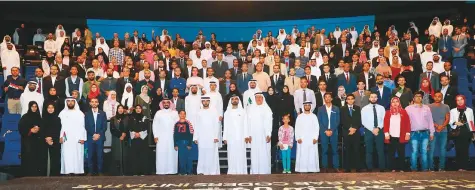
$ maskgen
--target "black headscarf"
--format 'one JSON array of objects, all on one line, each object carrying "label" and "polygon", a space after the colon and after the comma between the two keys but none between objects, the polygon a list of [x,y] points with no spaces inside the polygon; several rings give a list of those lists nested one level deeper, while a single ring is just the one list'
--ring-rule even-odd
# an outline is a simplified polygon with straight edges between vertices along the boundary
[{"label": "black headscarf", "polygon": [[233,83],[229,84],[232,85],[234,85],[236,87],[235,90],[232,90],[230,89],[229,93],[225,95],[225,96],[223,101],[224,111],[226,111],[228,105],[231,98],[231,97],[236,96],[238,96],[240,99],[241,100],[243,99],[242,96],[237,87],[237,84]]},{"label": "black headscarf", "polygon": [[279,115],[279,103],[280,99],[278,94],[277,96],[275,89],[272,87],[268,87],[268,92],[270,89],[274,90],[274,92],[271,96],[267,91],[264,95],[265,95],[265,99],[268,105],[271,109],[274,114],[275,115]]},{"label": "black headscarf", "polygon": [[[43,130],[45,131],[45,136],[54,138],[55,139],[59,138],[60,134],[61,126],[61,121],[59,117],[58,118],[58,113],[61,111],[54,102],[44,103],[44,110],[42,116],[42,125],[47,129]],[[48,113],[47,109],[51,104],[54,108],[54,112],[52,113]]]},{"label": "black headscarf", "polygon": [[[283,90],[280,99],[281,101],[279,105],[281,105],[282,109],[282,115],[289,114],[293,113],[294,107],[294,97],[288,92],[290,91],[285,92]],[[289,89],[287,85],[286,85],[283,87]]]},{"label": "black headscarf", "polygon": [[137,121],[138,121],[142,120],[144,116],[143,114],[143,107],[140,105],[136,105],[135,108],[140,107],[142,110],[142,112],[141,113],[137,113],[135,109],[134,110],[132,114],[131,114],[133,118]]},{"label": "black headscarf", "polygon": [[[22,116],[19,122],[19,130],[22,135],[23,136],[27,136],[25,135],[29,134],[31,128],[33,128],[33,126],[37,126],[41,127],[41,121],[42,121],[40,113],[39,107],[36,101],[30,101],[28,105],[28,112]],[[37,108],[36,112],[33,112],[31,108],[34,105],[36,105],[38,109]]]}]

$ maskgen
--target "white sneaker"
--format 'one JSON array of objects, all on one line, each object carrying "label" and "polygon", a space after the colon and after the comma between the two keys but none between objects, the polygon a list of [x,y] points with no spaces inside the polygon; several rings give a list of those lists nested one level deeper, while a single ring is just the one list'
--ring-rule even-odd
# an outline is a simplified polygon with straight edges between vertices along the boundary
[{"label": "white sneaker", "polygon": [[289,171],[287,171],[287,174],[291,174],[292,173],[289,169]]},{"label": "white sneaker", "polygon": [[285,170],[281,173],[286,174],[287,172]]}]

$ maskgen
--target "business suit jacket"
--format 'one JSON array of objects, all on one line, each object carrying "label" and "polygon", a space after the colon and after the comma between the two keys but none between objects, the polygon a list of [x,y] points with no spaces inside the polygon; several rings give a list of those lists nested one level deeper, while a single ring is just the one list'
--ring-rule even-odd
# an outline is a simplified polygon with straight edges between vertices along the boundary
[{"label": "business suit jacket", "polygon": [[340,118],[342,129],[342,134],[344,138],[348,138],[350,136],[349,133],[349,129],[351,128],[355,128],[358,131],[352,135],[352,137],[358,138],[361,136],[358,132],[359,127],[360,128],[362,124],[361,119],[361,107],[357,106],[358,105],[353,105],[352,109],[352,113],[350,116],[350,113],[348,105],[346,105],[340,108]]},{"label": "business suit jacket", "polygon": [[289,93],[292,95],[294,95],[294,92],[298,89],[300,89],[300,78],[295,76],[291,77],[293,76],[289,76],[285,78],[284,85],[288,86],[289,90]]},{"label": "business suit jacket", "polygon": [[368,73],[368,83],[366,83],[366,77],[363,71],[359,74],[358,81],[362,81],[366,84],[366,88],[369,89],[370,89],[376,86],[376,80],[374,74],[370,73]]},{"label": "business suit jacket", "polygon": [[[285,64],[288,68],[290,68],[294,67],[295,63],[295,59],[289,57],[288,59],[288,63],[286,63],[284,56],[282,59],[281,57],[281,62]],[[301,64],[301,68],[303,68],[302,66]]]},{"label": "business suit jacket", "polygon": [[228,63],[224,61],[221,61],[221,66],[219,66],[218,61],[216,61],[212,63],[212,67],[214,71],[214,76],[217,78],[224,78],[224,73],[225,75],[226,70],[228,70]]},{"label": "business suit jacket", "polygon": [[422,67],[420,55],[416,53],[413,53],[413,58],[411,61],[409,54],[405,54],[407,55],[401,57],[402,63],[402,65],[406,65],[405,66],[409,65],[413,66],[413,72],[416,73],[416,76],[420,75],[423,72]]},{"label": "business suit jacket", "polygon": [[175,102],[173,97],[169,99],[175,104],[176,111],[179,112],[183,110],[184,112],[185,108],[185,102],[182,98],[178,98],[176,102]]},{"label": "business suit jacket", "polygon": [[[170,80],[169,80],[165,78],[164,87],[166,89],[162,89],[162,93],[165,94],[170,94],[170,93],[172,89],[169,89],[170,85]],[[162,81],[159,79],[157,80],[155,80],[154,93],[155,93],[157,88],[161,88],[162,84],[161,85]]]},{"label": "business suit jacket", "polygon": [[271,85],[277,93],[281,94],[285,83],[285,78],[287,77],[283,76],[285,75],[279,74],[278,79],[276,84],[274,80],[274,75],[270,76],[271,84]]},{"label": "business suit jacket", "polygon": [[[308,88],[314,91],[317,91],[318,85],[318,80],[316,76],[312,75],[310,75],[310,81],[306,81],[308,82]],[[302,76],[306,78],[307,78],[307,75]]]},{"label": "business suit jacket", "polygon": [[[440,78],[439,74],[435,73],[437,72],[432,71],[431,74],[430,83],[431,81],[432,89],[433,87],[434,91],[436,91],[440,89]],[[427,72],[423,72],[425,73],[420,74],[419,84],[419,88],[420,88],[420,84],[423,78],[427,78]]]},{"label": "business suit jacket", "polygon": [[[459,77],[457,72],[452,70],[451,70],[449,74],[451,75],[449,77],[450,81],[450,85],[456,87],[457,87],[458,83],[458,77]],[[443,73],[440,73],[439,77],[443,76],[447,76],[446,72],[441,72]]]},{"label": "business suit jacket", "polygon": [[50,75],[43,78],[43,87],[42,91],[45,99],[48,95],[49,89],[54,87],[58,93],[56,94],[62,98],[64,98],[66,97],[65,90],[65,78],[62,77],[58,75],[56,78],[54,85],[53,85],[51,76]]},{"label": "business suit jacket", "polygon": [[70,67],[68,65],[62,64],[61,68],[58,73],[58,75],[64,78],[66,78],[70,76],[70,71],[69,73]]},{"label": "business suit jacket", "polygon": [[[409,105],[413,98],[413,94],[410,88],[406,87],[405,87],[403,91],[403,92],[399,98],[401,103],[401,105],[404,109],[405,108]],[[400,87],[396,87],[398,88],[393,89],[391,98],[392,97],[396,96],[397,92],[399,91]]]},{"label": "business suit jacket", "polygon": [[[379,56],[372,59],[372,67],[375,68],[379,65]],[[382,56],[386,59],[386,63],[388,63],[389,65],[390,62],[388,57],[384,56]]]},{"label": "business suit jacket", "polygon": [[85,128],[87,132],[87,137],[88,141],[94,139],[92,138],[94,134],[99,134],[100,136],[99,140],[97,141],[105,141],[105,132],[107,129],[107,119],[106,114],[103,110],[98,109],[97,121],[94,120],[93,112],[90,108],[85,114]]},{"label": "business suit jacket", "polygon": [[[446,60],[451,57],[453,49],[453,40],[451,36],[441,36],[441,37],[438,41],[439,54],[442,56],[442,60]],[[444,48],[448,51],[447,52],[443,52]]]},{"label": "business suit jacket", "polygon": [[356,91],[357,79],[355,75],[351,73],[349,73],[349,80],[347,83],[345,73],[341,73],[337,78],[337,86],[344,86],[346,92],[352,92]]},{"label": "business suit jacket", "polygon": [[392,96],[391,95],[392,93],[388,87],[384,86],[383,89],[383,96],[381,97],[378,86],[372,87],[371,92],[377,93],[378,97],[377,103],[382,106],[387,110],[390,108],[390,101]]},{"label": "business suit jacket", "polygon": [[344,100],[345,102],[342,102],[342,99],[340,97],[336,96],[334,98],[333,96],[332,104],[337,107],[340,108],[344,106],[345,105],[346,105],[346,100]]},{"label": "business suit jacket", "polygon": [[[87,81],[86,77],[87,71],[86,73],[87,69],[85,63],[84,64],[79,64],[76,62],[72,65],[75,65],[77,68],[78,72],[78,76],[84,80],[82,81]],[[82,65],[84,66],[84,68],[81,66]]]},{"label": "business suit jacket", "polygon": [[346,49],[347,50],[351,50],[352,47],[350,43],[346,43],[346,48],[344,51],[342,46],[341,43],[338,43],[340,44],[336,44],[332,49],[333,54],[334,52],[335,57],[337,60],[345,58],[344,57]]},{"label": "business suit jacket", "polygon": [[[325,46],[321,46],[319,49],[320,53],[323,55],[329,55],[332,49],[332,47],[330,47],[332,46],[328,47],[328,51],[327,48]],[[314,54],[309,54],[312,55]]]},{"label": "business suit jacket", "polygon": [[[463,57],[463,56],[465,52],[465,47],[467,46],[468,42],[468,40],[466,36],[464,35],[455,35],[453,36],[452,37],[452,53],[453,57]],[[460,48],[460,50],[459,52],[455,52],[453,49],[455,48]]]},{"label": "business suit jacket", "polygon": [[399,53],[400,56],[406,56],[408,53],[408,47],[409,45],[410,45],[414,46],[415,49],[416,47],[416,46],[415,42],[411,41],[410,40],[409,44],[405,41],[402,41],[398,43]]},{"label": "business suit jacket", "polygon": [[232,71],[231,72],[232,76],[231,78],[234,80],[236,80],[236,79],[238,75],[239,74],[243,71],[240,70],[242,69],[238,67],[237,70],[237,72],[234,67],[228,70]]},{"label": "business suit jacket", "polygon": [[317,46],[317,48],[320,48],[322,40],[325,41],[326,37],[327,39],[326,35],[322,34],[318,33],[320,34],[316,34],[315,36],[315,40],[314,42]]},{"label": "business suit jacket", "polygon": [[327,86],[327,90],[332,93],[335,94],[337,93],[337,88],[339,87],[335,84],[337,84],[337,78],[335,74],[329,74],[329,78],[327,81],[325,74],[326,73],[322,73],[322,75],[320,76],[318,81],[322,81],[322,80],[326,82]]},{"label": "business suit jacket", "polygon": [[447,104],[450,108],[451,109],[456,108],[456,104],[455,99],[458,94],[458,88],[449,84],[448,88],[444,97],[444,104]]},{"label": "business suit jacket", "polygon": [[325,131],[328,130],[328,127],[330,123],[330,130],[332,130],[333,134],[331,135],[337,135],[338,137],[338,128],[340,124],[340,109],[334,105],[332,105],[331,110],[330,120],[327,118],[329,118],[326,110],[326,105],[322,105],[324,106],[319,107],[317,117],[319,121],[320,129],[320,135],[325,135]]},{"label": "business suit jacket", "polygon": [[357,107],[362,108],[368,104],[369,104],[369,96],[371,92],[369,91],[365,91],[363,92],[363,96],[361,96],[358,90],[352,93],[355,97],[355,100],[354,105],[359,106]]},{"label": "business suit jacket", "polygon": [[[315,93],[316,107],[320,108],[319,107],[323,106],[324,102],[324,99],[323,98],[324,94],[322,95],[323,94],[319,91],[315,91]],[[316,113],[320,110],[319,109],[315,109],[315,114],[318,114]]]},{"label": "business suit jacket", "polygon": [[250,74],[246,74],[246,78],[243,77],[243,73],[242,73],[238,74],[238,75],[236,79],[237,87],[240,93],[243,94],[247,89],[248,91],[249,86],[248,85],[249,81],[254,77]]}]

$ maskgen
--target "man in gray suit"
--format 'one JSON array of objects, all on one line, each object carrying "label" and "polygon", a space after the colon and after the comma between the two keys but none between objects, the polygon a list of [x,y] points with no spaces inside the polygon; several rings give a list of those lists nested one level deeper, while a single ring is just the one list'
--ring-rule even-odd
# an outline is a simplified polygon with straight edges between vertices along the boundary
[{"label": "man in gray suit", "polygon": [[215,72],[215,77],[221,80],[223,79],[226,71],[227,70],[229,69],[228,64],[227,62],[223,61],[223,52],[222,54],[221,52],[217,54],[217,61],[216,61],[212,63],[212,67]]},{"label": "man in gray suit", "polygon": [[366,86],[364,81],[358,81],[357,86],[357,91],[356,91],[352,93],[355,97],[355,102],[353,103],[361,108],[369,104],[369,96],[371,92],[365,90],[365,86]]},{"label": "man in gray suit", "polygon": [[468,44],[466,36],[461,34],[461,29],[462,28],[458,27],[455,30],[457,34],[452,37],[452,48],[453,46],[452,54],[454,58],[459,57],[463,57],[465,52],[465,46]]},{"label": "man in gray suit", "polygon": [[[438,73],[433,71],[433,63],[432,61],[428,61],[426,65],[426,72],[422,73],[421,73],[419,82],[420,80],[421,82],[423,78],[429,78],[430,80],[431,85],[434,90],[435,91],[439,90],[440,84],[439,75]],[[420,89],[420,85],[419,83],[419,87]]]},{"label": "man in gray suit", "polygon": [[179,97],[179,92],[177,88],[174,88],[172,91],[172,98],[169,99],[175,104],[176,110],[177,112],[184,111],[185,109],[185,101]]}]

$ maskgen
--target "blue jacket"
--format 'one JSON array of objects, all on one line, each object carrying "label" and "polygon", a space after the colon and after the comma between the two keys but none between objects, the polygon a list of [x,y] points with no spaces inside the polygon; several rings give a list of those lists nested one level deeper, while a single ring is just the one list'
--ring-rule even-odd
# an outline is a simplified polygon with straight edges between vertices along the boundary
[{"label": "blue jacket", "polygon": [[345,73],[343,73],[337,76],[337,86],[344,86],[346,92],[350,92],[349,93],[354,92],[358,89],[356,87],[357,85],[357,80],[355,75],[351,73],[349,73],[350,79],[349,77],[349,82],[346,81],[346,78]]},{"label": "blue jacket", "polygon": [[377,103],[382,106],[387,110],[389,109],[390,105],[391,93],[392,93],[390,89],[388,87],[384,86],[383,89],[383,97],[380,96],[379,88],[377,86],[372,88],[371,87],[371,92],[377,93],[378,97]]},{"label": "blue jacket", "polygon": [[249,86],[248,85],[249,81],[252,79],[252,75],[250,74],[246,74],[246,78],[244,80],[243,78],[243,74],[241,73],[239,74],[238,74],[236,78],[237,86],[238,89],[241,94],[243,94],[247,89],[248,91]]},{"label": "blue jacket", "polygon": [[331,115],[330,117],[330,121],[328,119],[328,113],[327,115],[326,105],[324,105],[318,108],[318,110],[317,117],[319,122],[320,128],[320,136],[324,135],[325,131],[328,129],[329,121],[330,123],[330,128],[333,132],[333,135],[337,135],[338,137],[338,128],[340,124],[340,112],[338,107],[334,105],[332,105]]},{"label": "blue jacket", "polygon": [[174,88],[177,88],[179,92],[179,96],[183,98],[185,97],[186,81],[185,79],[180,77],[181,78],[172,78],[170,82],[169,93],[169,97],[172,97],[171,94]]},{"label": "blue jacket", "polygon": [[107,129],[107,119],[106,114],[103,110],[98,110],[97,121],[98,122],[94,122],[94,118],[93,114],[92,109],[89,109],[85,114],[85,128],[87,132],[87,136],[88,140],[92,140],[92,136],[96,133],[100,135],[100,137],[99,141],[105,141],[105,132]]}]

